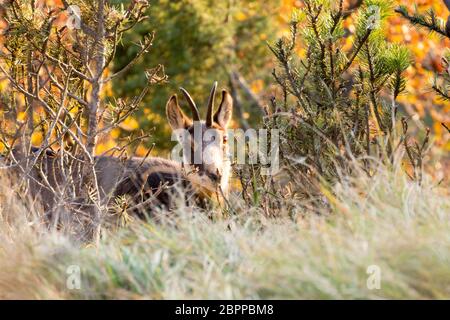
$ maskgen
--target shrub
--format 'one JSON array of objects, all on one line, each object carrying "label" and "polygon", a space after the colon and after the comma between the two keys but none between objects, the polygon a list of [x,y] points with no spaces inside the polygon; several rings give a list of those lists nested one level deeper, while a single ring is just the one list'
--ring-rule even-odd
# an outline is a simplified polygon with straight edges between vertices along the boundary
[{"label": "shrub", "polygon": [[[280,160],[284,173],[276,177],[266,177],[259,175],[260,167],[254,166],[241,171],[242,180],[259,181],[248,185],[248,194],[258,194],[258,198],[269,197],[265,201],[272,209],[293,198],[309,199],[323,203],[323,188],[353,174],[354,159],[363,164],[364,174],[371,176],[378,161],[392,164],[397,153],[406,152],[405,160],[410,162],[411,168],[408,173],[412,179],[420,180],[423,159],[428,143],[428,133],[423,142],[417,143],[408,132],[407,119],[399,117],[399,105],[396,100],[405,90],[406,81],[402,75],[410,64],[410,54],[406,48],[398,44],[386,42],[386,18],[393,12],[392,2],[387,0],[373,0],[356,3],[354,7],[344,8],[344,1],[304,0],[302,9],[294,13],[290,28],[290,34],[269,45],[279,66],[273,72],[273,77],[278,85],[281,98],[273,98],[267,110],[264,125],[268,129],[278,129],[280,136]],[[351,15],[355,15],[353,30],[347,22]]]}]

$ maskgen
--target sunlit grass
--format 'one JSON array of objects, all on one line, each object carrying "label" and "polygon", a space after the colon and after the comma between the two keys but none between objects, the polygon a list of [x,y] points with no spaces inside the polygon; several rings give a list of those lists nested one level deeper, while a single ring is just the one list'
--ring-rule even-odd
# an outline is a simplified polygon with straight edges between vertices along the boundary
[{"label": "sunlit grass", "polygon": [[[190,208],[181,208],[169,218],[160,223],[135,221],[126,228],[106,232],[99,246],[78,244],[55,232],[42,232],[42,228],[27,215],[30,211],[28,203],[17,198],[6,186],[2,189],[0,249],[0,298],[124,298],[163,299],[192,298],[217,299],[260,298],[264,299],[367,298],[371,299],[398,298],[450,298],[450,200],[442,188],[425,182],[422,187],[409,181],[403,174],[382,169],[371,180],[360,174],[357,179],[349,179],[347,185],[334,186],[334,196],[330,196],[331,210],[325,215],[303,213],[298,219],[267,218],[256,210],[242,210],[234,217],[212,220]],[[81,290],[70,290],[67,286],[67,269],[71,264],[81,267]],[[367,286],[367,268],[372,265],[379,267],[381,274],[381,288],[370,290]]]}]

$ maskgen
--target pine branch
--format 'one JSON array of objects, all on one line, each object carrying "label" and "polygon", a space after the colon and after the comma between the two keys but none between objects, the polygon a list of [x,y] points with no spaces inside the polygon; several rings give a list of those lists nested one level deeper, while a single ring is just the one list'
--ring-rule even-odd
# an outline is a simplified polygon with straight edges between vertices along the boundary
[{"label": "pine branch", "polygon": [[426,16],[418,13],[415,13],[411,16],[405,6],[401,6],[397,8],[396,7],[395,11],[400,14],[406,19],[408,20],[414,25],[425,28],[432,32],[434,32],[444,37],[450,38],[450,34],[446,31],[445,26],[439,24],[435,12],[431,9]]},{"label": "pine branch", "polygon": [[443,91],[443,89],[438,86],[436,84],[432,86],[432,89],[445,101],[450,101],[450,94]]},{"label": "pine branch", "polygon": [[446,124],[442,123],[441,124],[446,130],[447,128],[448,133],[450,133],[450,129]]}]

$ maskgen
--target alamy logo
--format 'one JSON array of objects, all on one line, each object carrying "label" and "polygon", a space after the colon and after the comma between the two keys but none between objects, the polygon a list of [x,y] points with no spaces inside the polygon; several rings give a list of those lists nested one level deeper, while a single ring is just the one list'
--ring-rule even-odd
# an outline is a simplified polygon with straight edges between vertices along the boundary
[{"label": "alamy logo", "polygon": [[375,265],[369,265],[366,271],[369,276],[367,279],[366,284],[368,289],[371,290],[377,290],[381,289],[381,270],[379,266]]},{"label": "alamy logo", "polygon": [[65,270],[68,275],[66,282],[66,285],[69,290],[80,290],[81,288],[81,268],[77,265],[71,265]]},{"label": "alamy logo", "polygon": [[81,12],[80,8],[76,5],[69,5],[67,9],[68,14],[68,18],[66,22],[66,26],[71,30],[76,29],[80,29],[81,25]]},{"label": "alamy logo", "polygon": [[381,10],[379,6],[373,5],[368,8],[368,11],[370,15],[368,18],[368,22],[367,29],[372,30],[376,29],[380,27],[381,17]]},{"label": "alamy logo", "polygon": [[[202,130],[202,126],[199,121],[198,123],[194,123],[193,132],[183,129],[174,130],[172,134],[172,141],[176,141],[180,142],[173,148],[171,155],[172,159],[181,163],[197,165],[201,164],[206,165],[213,164],[220,159],[228,160],[238,165],[249,164],[257,164],[261,165],[261,173],[264,175],[275,175],[279,170],[279,130],[275,129],[270,130],[264,129],[249,129],[245,131],[241,129],[229,129],[220,137],[221,133],[214,129]],[[226,149],[221,143],[226,143]]]}]

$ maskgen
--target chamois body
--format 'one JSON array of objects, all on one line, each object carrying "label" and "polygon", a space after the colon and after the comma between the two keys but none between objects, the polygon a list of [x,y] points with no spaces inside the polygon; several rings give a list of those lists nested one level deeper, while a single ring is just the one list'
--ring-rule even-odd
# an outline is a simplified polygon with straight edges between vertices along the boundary
[{"label": "chamois body", "polygon": [[[124,201],[129,201],[134,213],[147,213],[156,208],[172,209],[176,198],[184,197],[182,201],[199,203],[215,195],[219,198],[227,194],[231,168],[230,162],[227,158],[228,152],[226,129],[231,119],[232,101],[231,96],[223,89],[222,94],[222,101],[216,113],[213,114],[214,97],[217,86],[216,82],[211,91],[208,103],[206,120],[201,122],[197,107],[185,89],[181,89],[192,111],[192,120],[185,115],[178,104],[177,96],[173,95],[167,103],[166,112],[168,121],[173,130],[184,130],[188,139],[183,138],[179,140],[184,150],[189,150],[189,154],[183,154],[182,163],[157,157],[142,158],[134,157],[125,159],[112,156],[95,156],[91,175],[95,174],[98,190],[99,204],[110,207],[118,197],[125,197]],[[31,193],[35,198],[39,198],[46,209],[51,213],[54,208],[69,203],[82,205],[88,203],[87,199],[76,199],[82,195],[86,196],[89,192],[86,182],[86,167],[82,169],[82,161],[74,160],[69,168],[65,167],[68,162],[62,161],[60,153],[49,149],[38,155],[40,148],[32,148],[28,161],[24,161],[18,149],[12,151],[13,159],[20,159],[11,166],[19,178],[28,178]],[[34,164],[29,170],[30,160]],[[200,162],[193,161],[199,157]]]},{"label": "chamois body", "polygon": [[101,197],[109,202],[120,196],[127,196],[134,205],[148,201],[148,203],[142,208],[133,211],[139,215],[141,212],[148,212],[157,207],[172,210],[175,198],[182,198],[187,204],[200,199],[200,192],[195,192],[196,187],[190,177],[186,175],[180,163],[166,159],[155,157],[145,159],[137,157],[133,157],[124,161],[116,157],[106,157],[104,156],[95,158],[96,163],[95,168],[97,176]]},{"label": "chamois body", "polygon": [[[94,166],[101,203],[108,205],[113,204],[115,198],[122,196],[127,196],[131,203],[136,204],[153,198],[142,211],[150,211],[157,207],[172,208],[172,199],[178,193],[183,192],[186,200],[193,200],[195,187],[194,179],[186,175],[180,163],[166,159],[155,157],[144,158],[134,157],[124,159],[112,156],[99,156],[94,158]],[[28,174],[30,185],[29,191],[33,197],[39,199],[45,208],[49,209],[55,206],[59,200],[63,201],[68,199],[58,199],[58,194],[67,198],[71,195],[61,190],[79,189],[84,187],[81,178],[81,169],[75,166],[71,170],[69,178],[61,169],[60,159],[57,153],[51,150],[47,150]],[[12,167],[14,175],[21,178],[26,169],[22,160]],[[33,146],[31,154],[35,156],[39,149]],[[19,155],[16,150],[12,152],[17,160]],[[199,197],[201,192],[196,192]],[[79,190],[76,194],[80,194]]]}]

